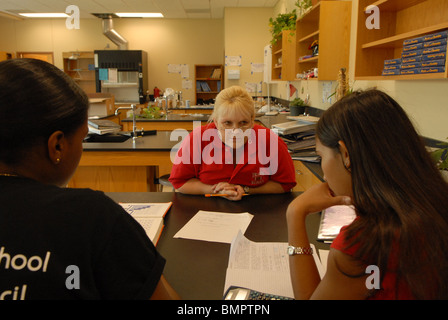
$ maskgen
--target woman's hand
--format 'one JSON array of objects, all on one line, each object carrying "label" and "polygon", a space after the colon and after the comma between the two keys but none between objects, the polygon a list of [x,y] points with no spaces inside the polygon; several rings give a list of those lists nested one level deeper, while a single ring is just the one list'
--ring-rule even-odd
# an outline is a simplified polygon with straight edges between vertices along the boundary
[{"label": "woman's hand", "polygon": [[287,210],[287,217],[293,216],[299,218],[299,215],[303,217],[311,213],[319,212],[329,207],[336,205],[351,205],[351,198],[347,196],[334,196],[331,190],[328,185],[329,184],[325,182],[320,184],[313,186],[307,190],[298,197],[291,202]]},{"label": "woman's hand", "polygon": [[220,182],[212,187],[213,193],[215,193],[227,194],[228,195],[224,197],[229,200],[236,201],[241,200],[242,197],[244,193],[244,189],[239,185],[236,185],[225,182]]}]

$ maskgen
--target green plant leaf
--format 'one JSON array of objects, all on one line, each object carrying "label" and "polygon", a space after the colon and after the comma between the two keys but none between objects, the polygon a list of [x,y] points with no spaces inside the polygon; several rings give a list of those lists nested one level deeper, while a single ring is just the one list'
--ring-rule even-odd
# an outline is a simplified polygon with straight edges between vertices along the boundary
[{"label": "green plant leaf", "polygon": [[283,14],[278,14],[276,18],[274,19],[271,17],[269,20],[269,26],[272,37],[271,44],[275,44],[278,40],[278,38],[284,29],[285,30],[294,30],[295,32],[297,15],[296,13],[296,9],[295,8],[292,12]]},{"label": "green plant leaf", "polygon": [[443,142],[436,144],[442,147],[430,153],[431,156],[436,165],[439,169],[440,170],[448,170],[448,143],[446,142]]}]

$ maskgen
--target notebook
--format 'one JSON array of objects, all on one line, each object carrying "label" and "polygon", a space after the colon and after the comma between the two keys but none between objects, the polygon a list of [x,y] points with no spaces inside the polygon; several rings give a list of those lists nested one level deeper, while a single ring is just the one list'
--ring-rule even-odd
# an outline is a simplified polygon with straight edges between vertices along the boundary
[{"label": "notebook", "polygon": [[339,234],[340,230],[343,226],[349,225],[355,219],[356,215],[355,211],[353,206],[337,205],[328,208],[322,211],[321,219],[317,239],[318,240],[326,242],[331,242]]},{"label": "notebook", "polygon": [[119,203],[135,220],[139,222],[152,242],[156,246],[162,232],[164,225],[164,218],[171,206],[172,202],[166,203]]}]

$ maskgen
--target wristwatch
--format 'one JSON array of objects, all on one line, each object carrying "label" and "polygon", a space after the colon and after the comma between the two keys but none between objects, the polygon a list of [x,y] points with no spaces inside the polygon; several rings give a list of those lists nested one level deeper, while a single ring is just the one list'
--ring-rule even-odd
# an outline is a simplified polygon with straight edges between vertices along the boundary
[{"label": "wristwatch", "polygon": [[249,194],[250,188],[249,186],[243,186],[244,193]]},{"label": "wristwatch", "polygon": [[293,255],[312,255],[313,253],[313,249],[310,247],[295,247],[290,245],[287,247],[287,251],[288,255],[292,256]]}]

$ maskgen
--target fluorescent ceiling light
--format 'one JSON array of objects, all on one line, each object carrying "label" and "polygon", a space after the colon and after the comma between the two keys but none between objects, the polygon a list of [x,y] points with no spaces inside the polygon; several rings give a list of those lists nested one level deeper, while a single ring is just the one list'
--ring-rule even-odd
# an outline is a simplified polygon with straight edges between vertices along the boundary
[{"label": "fluorescent ceiling light", "polygon": [[65,18],[70,17],[65,13],[19,13],[19,15],[24,16],[30,18]]},{"label": "fluorescent ceiling light", "polygon": [[116,15],[120,17],[139,18],[159,18],[163,17],[163,14],[161,13],[146,13],[133,12],[129,13],[115,13]]}]

